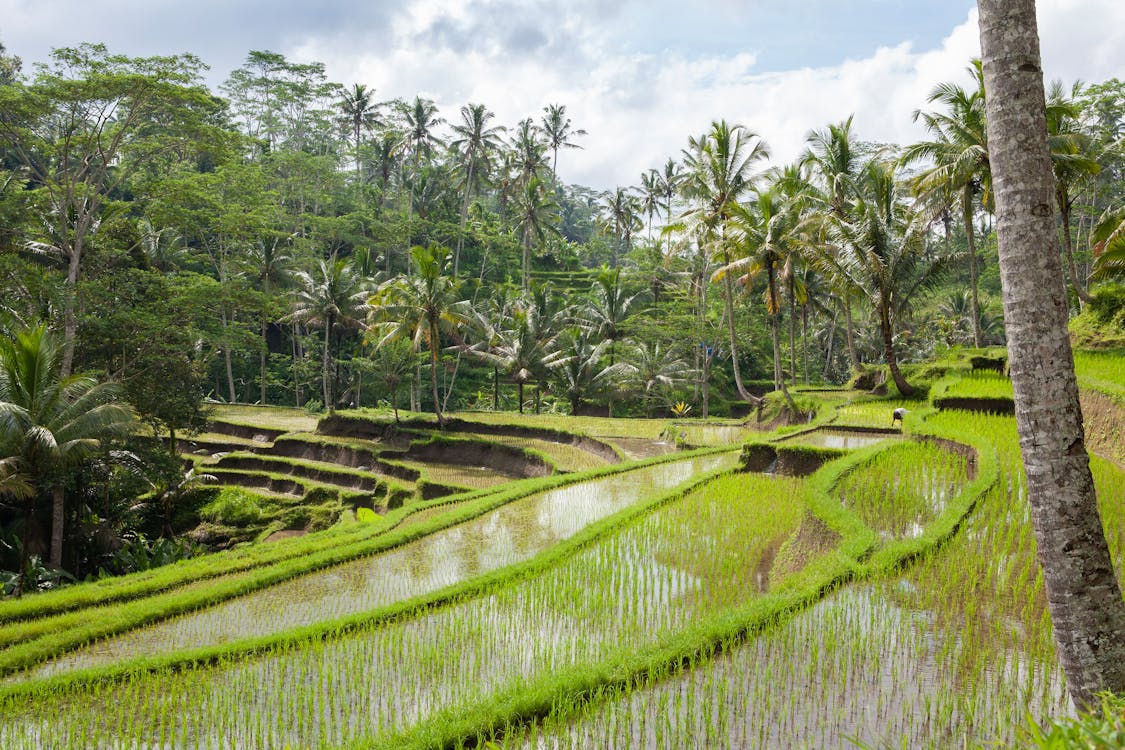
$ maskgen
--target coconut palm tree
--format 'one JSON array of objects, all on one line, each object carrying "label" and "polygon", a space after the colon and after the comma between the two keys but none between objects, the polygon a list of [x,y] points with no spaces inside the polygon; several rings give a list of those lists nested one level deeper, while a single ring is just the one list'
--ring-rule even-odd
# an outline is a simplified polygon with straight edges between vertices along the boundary
[{"label": "coconut palm tree", "polygon": [[[35,511],[34,496],[28,496],[29,484],[52,495],[52,516],[49,561],[55,568],[62,565],[65,512],[65,489],[74,466],[100,449],[104,439],[123,434],[133,425],[130,410],[117,403],[117,387],[82,374],[61,375],[64,346],[42,325],[16,333],[14,338],[0,338],[0,446],[6,450],[4,456],[7,491],[30,497],[26,510],[25,529],[30,529]],[[22,581],[27,552],[25,542],[20,574]]]},{"label": "coconut palm tree", "polygon": [[408,207],[408,224],[413,220],[415,184],[421,175],[421,161],[423,157],[429,158],[441,142],[436,132],[437,127],[444,123],[444,119],[438,116],[438,108],[432,100],[416,96],[411,104],[401,104],[398,109],[404,126],[404,132],[399,146],[408,152],[412,162],[411,189]]},{"label": "coconut palm tree", "polygon": [[641,175],[641,185],[638,190],[639,196],[639,210],[648,218],[648,239],[652,241],[652,226],[653,218],[664,206],[664,188],[660,173],[654,169],[650,169]]},{"label": "coconut palm tree", "polygon": [[460,154],[460,167],[464,184],[464,196],[461,209],[460,226],[453,266],[453,275],[455,279],[459,277],[459,263],[472,193],[487,177],[493,156],[501,147],[504,127],[488,125],[495,115],[482,104],[467,104],[460,109],[461,122],[453,125],[452,130],[456,137],[450,145]]},{"label": "coconut palm tree", "polygon": [[640,218],[641,202],[625,188],[618,187],[613,194],[607,194],[603,206],[603,227],[614,236],[613,250],[611,254],[610,268],[616,268],[618,264],[619,244],[624,247],[624,254],[628,255],[632,247],[632,234],[643,226]]},{"label": "coconut palm tree", "polygon": [[267,333],[271,316],[269,308],[274,300],[276,292],[290,286],[294,282],[293,259],[281,245],[282,238],[276,237],[269,240],[260,240],[250,246],[242,263],[247,275],[254,279],[258,288],[262,292],[264,303],[260,316],[260,334],[261,338],[260,363],[260,403],[264,405],[267,401],[266,387],[268,352]]},{"label": "coconut palm tree", "polygon": [[1082,110],[1075,98],[1079,85],[1069,96],[1060,81],[1053,81],[1047,95],[1046,115],[1053,170],[1055,177],[1055,197],[1059,213],[1064,252],[1072,288],[1082,304],[1087,303],[1093,299],[1079,278],[1075,262],[1071,232],[1071,219],[1076,197],[1076,190],[1084,181],[1097,175],[1101,169],[1096,157],[1094,141],[1081,125]]},{"label": "coconut palm tree", "polygon": [[626,356],[624,375],[626,387],[636,393],[646,405],[649,416],[652,416],[657,406],[666,402],[674,389],[693,381],[697,374],[684,360],[670,355],[659,342],[643,342],[631,347]]},{"label": "coconut palm tree", "polygon": [[843,218],[833,217],[829,229],[830,242],[836,251],[821,249],[815,259],[821,269],[843,281],[870,304],[879,322],[884,357],[896,385],[903,395],[911,397],[916,391],[905,379],[899,367],[894,348],[895,323],[900,314],[907,310],[917,294],[933,289],[940,281],[953,259],[943,258],[929,264],[923,262],[925,223],[912,215],[896,177],[894,162],[873,160],[864,167],[857,184],[857,194]]},{"label": "coconut palm tree", "polygon": [[287,319],[324,329],[322,381],[322,392],[325,407],[331,411],[335,408],[334,374],[335,370],[332,349],[333,334],[344,329],[361,330],[370,292],[370,281],[358,276],[348,261],[334,256],[326,261],[318,261],[318,273],[314,275],[304,272],[298,272],[295,277],[297,283],[292,310]]},{"label": "coconut palm tree", "polygon": [[[802,159],[802,166],[810,168],[814,177],[819,182],[819,191],[809,193],[812,200],[826,218],[832,216],[842,220],[850,205],[849,201],[854,194],[857,177],[870,157],[866,150],[858,143],[852,132],[853,117],[849,116],[846,120],[809,133],[806,137],[806,151]],[[852,308],[853,301],[849,295],[849,289],[846,284],[836,288],[836,297],[844,314],[847,349],[850,368],[854,371],[858,368],[859,361],[856,350]]]},{"label": "coconut palm tree", "polygon": [[611,342],[606,339],[595,342],[595,335],[582,326],[574,325],[563,330],[558,339],[556,351],[548,358],[547,366],[553,372],[562,392],[570,402],[572,414],[579,414],[583,402],[608,389],[616,379],[627,372],[627,365],[620,363],[609,365],[604,363],[606,351]]},{"label": "coconut palm tree", "polygon": [[382,347],[396,340],[409,340],[417,353],[424,343],[430,353],[432,395],[434,412],[441,427],[444,423],[438,390],[439,360],[443,334],[459,339],[459,329],[472,320],[471,302],[458,298],[458,284],[446,271],[450,250],[444,246],[433,244],[427,246],[415,246],[411,248],[411,257],[415,270],[412,274],[398,277],[382,285],[371,299],[369,320],[375,332],[378,347]]},{"label": "coconut palm tree", "polygon": [[528,117],[519,122],[511,145],[512,163],[518,174],[515,183],[517,187],[525,186],[534,179],[539,179],[546,168],[546,153],[548,145],[540,128]]},{"label": "coconut palm tree", "polygon": [[358,83],[345,90],[338,104],[339,110],[339,124],[351,137],[354,150],[356,176],[357,196],[362,189],[363,181],[361,151],[364,133],[372,132],[380,123],[379,111],[383,104],[374,101],[375,90]]},{"label": "coconut palm tree", "polygon": [[[689,203],[689,209],[679,217],[688,228],[694,230],[722,265],[732,262],[732,249],[727,233],[729,220],[737,203],[752,190],[759,176],[754,170],[758,163],[769,157],[768,147],[758,135],[740,125],[732,125],[724,120],[713,122],[710,132],[700,138],[690,140],[685,156],[686,174],[681,188]],[[739,395],[752,404],[760,401],[746,390],[742,382],[735,331],[733,286],[729,274],[722,278],[733,373]]]},{"label": "coconut palm tree", "polygon": [[787,201],[779,188],[767,188],[757,192],[754,200],[745,204],[736,204],[732,213],[732,226],[738,239],[738,252],[740,257],[717,269],[711,279],[717,282],[729,274],[742,274],[741,282],[747,287],[752,279],[764,273],[767,280],[763,303],[769,320],[772,338],[775,387],[780,390],[794,413],[798,411],[786,385],[782,364],[779,331],[782,297],[779,279],[783,267],[791,263],[805,241],[802,234],[804,227],[799,205],[794,201]]},{"label": "coconut palm tree", "polygon": [[931,165],[916,178],[914,189],[932,204],[955,192],[960,194],[962,224],[967,237],[974,324],[973,336],[975,348],[983,346],[980,326],[979,275],[974,218],[978,203],[986,208],[992,204],[992,185],[985,120],[985,87],[980,61],[975,59],[968,68],[975,84],[970,90],[948,82],[936,85],[929,97],[929,102],[944,105],[946,111],[913,113],[915,120],[921,120],[933,139],[907,146],[901,157],[904,164],[922,161]]},{"label": "coconut palm tree", "polygon": [[1027,492],[1051,618],[1068,689],[1075,703],[1088,710],[1097,707],[1099,691],[1125,692],[1125,604],[1104,535],[1087,452],[1067,324],[1068,315],[1055,218],[1049,209],[1055,188],[1047,139],[1044,93],[1034,0],[979,0],[983,70],[990,94],[987,105],[991,166],[995,174],[999,258],[1017,426],[1027,479]]},{"label": "coconut palm tree", "polygon": [[1092,278],[1099,280],[1104,280],[1125,278],[1125,206],[1118,206],[1106,210],[1095,225],[1091,238],[1095,255]]},{"label": "coconut palm tree", "polygon": [[547,144],[553,154],[551,172],[557,181],[557,156],[560,148],[582,148],[571,139],[588,134],[584,129],[573,129],[570,118],[566,116],[566,105],[551,104],[544,107],[544,115],[542,119],[542,131],[546,138]]},{"label": "coconut palm tree", "polygon": [[526,293],[529,289],[531,252],[533,241],[544,242],[548,235],[558,235],[558,217],[559,207],[538,178],[532,177],[524,185],[519,194],[516,209],[516,231],[520,234],[522,251],[521,266],[521,289]]},{"label": "coconut palm tree", "polygon": [[497,370],[503,370],[518,387],[518,408],[522,415],[524,408],[524,387],[531,382],[542,382],[546,377],[548,360],[553,351],[554,342],[558,334],[550,325],[550,320],[543,318],[539,306],[522,299],[513,309],[506,325],[495,332],[495,336],[483,346],[468,348],[469,354]]}]

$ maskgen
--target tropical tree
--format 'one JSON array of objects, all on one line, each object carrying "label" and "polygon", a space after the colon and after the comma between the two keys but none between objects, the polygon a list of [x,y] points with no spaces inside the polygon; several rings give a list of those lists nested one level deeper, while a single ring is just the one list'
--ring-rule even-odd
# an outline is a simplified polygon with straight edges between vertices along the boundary
[{"label": "tropical tree", "polygon": [[503,370],[518,387],[518,408],[522,415],[524,407],[524,389],[526,384],[545,380],[557,332],[552,328],[550,319],[543,314],[539,306],[528,300],[520,300],[513,309],[505,327],[495,331],[495,335],[481,345],[467,349],[474,357],[497,370]]},{"label": "tropical tree", "polygon": [[336,370],[332,347],[333,335],[342,329],[362,329],[367,297],[371,294],[369,282],[357,275],[348,260],[334,256],[326,261],[318,261],[316,275],[299,271],[295,276],[297,284],[292,310],[287,319],[324,329],[322,360],[322,391],[324,407],[332,411],[335,407],[334,375]]},{"label": "tropical tree", "polygon": [[[840,220],[845,220],[860,172],[869,158],[867,150],[858,143],[852,131],[853,117],[849,116],[846,120],[809,133],[806,137],[806,151],[802,159],[802,165],[811,169],[819,184],[819,192],[809,193],[815,205],[827,222],[830,217]],[[841,281],[836,287],[836,298],[845,316],[845,331],[849,365],[854,372],[860,363],[856,351],[850,289],[847,284],[837,277],[829,276],[830,280]]]},{"label": "tropical tree", "polygon": [[648,218],[648,238],[652,240],[652,227],[653,217],[665,206],[664,199],[664,185],[659,172],[653,168],[641,174],[641,185],[639,189],[639,210]]},{"label": "tropical tree", "polygon": [[973,334],[974,346],[979,348],[983,345],[980,327],[979,274],[974,217],[979,202],[986,208],[992,204],[992,183],[985,118],[985,87],[980,61],[975,59],[968,69],[975,84],[970,90],[948,82],[936,85],[929,97],[929,102],[945,105],[945,112],[914,112],[915,120],[921,120],[933,139],[907,146],[902,155],[902,163],[923,162],[930,165],[915,180],[915,190],[931,204],[941,204],[948,196],[959,193],[963,228],[967,238],[974,325]]},{"label": "tropical tree", "polygon": [[572,128],[571,118],[566,116],[566,105],[551,104],[544,107],[544,115],[542,119],[542,131],[553,154],[551,172],[557,181],[557,156],[560,148],[582,148],[571,139],[588,134],[585,130]]},{"label": "tropical tree", "polygon": [[[116,387],[82,374],[62,375],[64,345],[42,325],[16,333],[14,339],[0,338],[0,446],[4,447],[8,488],[27,496],[28,485],[50,493],[52,506],[49,562],[54,567],[62,566],[66,487],[78,462],[100,450],[104,439],[124,434],[132,425],[131,412],[116,402]],[[25,539],[20,575],[22,581],[28,551],[26,542],[36,513],[35,500],[32,496],[25,508]]]},{"label": "tropical tree", "polygon": [[627,256],[632,248],[632,236],[642,225],[640,217],[641,206],[637,197],[629,193],[627,189],[619,187],[611,194],[607,194],[603,206],[604,213],[603,226],[614,235],[613,250],[611,254],[610,267],[617,268],[618,258],[621,248]]},{"label": "tropical tree", "polygon": [[428,246],[413,246],[410,254],[416,273],[393,279],[381,286],[371,299],[369,321],[375,332],[378,348],[397,340],[409,340],[416,354],[425,344],[430,354],[432,395],[434,412],[440,426],[444,423],[438,389],[439,361],[443,334],[458,339],[460,328],[472,319],[471,302],[458,299],[459,283],[446,273],[446,266],[449,259],[449,249],[436,243]]},{"label": "tropical tree", "polygon": [[773,349],[774,379],[775,387],[780,390],[794,413],[798,411],[786,385],[782,364],[779,331],[782,297],[779,281],[783,267],[789,267],[805,242],[800,207],[795,201],[788,201],[778,188],[768,188],[757,192],[754,201],[736,205],[732,213],[732,224],[735,229],[740,257],[716,270],[712,277],[714,281],[722,280],[727,274],[740,273],[743,286],[748,288],[751,280],[764,273],[767,281],[763,301],[770,325]]},{"label": "tropical tree", "polygon": [[656,408],[662,404],[666,403],[675,389],[693,381],[697,373],[682,359],[673,356],[658,342],[641,342],[630,348],[625,361],[626,367],[623,372],[625,386],[637,394],[645,405],[649,415],[652,416]]},{"label": "tropical tree", "polygon": [[262,303],[259,315],[261,343],[259,354],[259,370],[260,404],[267,404],[267,365],[269,350],[267,336],[269,323],[276,319],[277,292],[287,289],[295,281],[294,260],[281,245],[282,238],[276,237],[268,240],[259,240],[251,245],[243,260],[247,275],[251,277],[262,294]]},{"label": "tropical tree", "polygon": [[546,166],[545,156],[547,149],[547,143],[541,130],[530,118],[526,118],[518,123],[511,145],[511,156],[512,164],[518,175],[515,180],[515,186],[524,187],[534,179],[539,179]]},{"label": "tropical tree", "polygon": [[833,218],[829,230],[830,242],[838,251],[821,250],[815,259],[823,270],[838,277],[871,305],[879,323],[884,358],[899,391],[907,397],[916,391],[906,380],[899,367],[894,347],[895,323],[900,314],[907,310],[918,294],[934,288],[942,278],[951,259],[943,258],[929,264],[924,263],[925,224],[913,218],[896,177],[894,162],[873,160],[864,167],[857,185],[857,194],[844,219]]},{"label": "tropical tree", "polygon": [[606,339],[595,341],[596,337],[589,329],[575,325],[561,331],[556,349],[547,362],[548,367],[554,374],[561,391],[570,402],[572,414],[580,414],[583,402],[611,387],[617,379],[627,372],[628,367],[624,362],[609,366],[604,362],[606,350],[611,342]]},{"label": "tropical tree", "polygon": [[1067,325],[1067,303],[1060,258],[1056,220],[1051,209],[1055,188],[1047,139],[1044,92],[1034,0],[978,0],[984,78],[990,93],[987,102],[990,163],[995,176],[1000,266],[1016,418],[1027,479],[1027,492],[1051,618],[1068,689],[1076,704],[1087,709],[1095,708],[1099,691],[1125,692],[1125,604],[1105,539],[1088,458]]},{"label": "tropical tree", "polygon": [[202,63],[193,56],[133,58],[110,54],[104,45],[84,45],[53,50],[51,64],[40,68],[30,86],[15,84],[0,87],[0,141],[34,188],[31,204],[41,235],[32,239],[33,247],[47,250],[58,257],[65,267],[68,291],[63,304],[63,351],[60,366],[63,377],[71,373],[77,328],[78,286],[88,245],[108,214],[116,212],[116,199],[138,171],[220,139],[210,123],[219,104],[201,84]]},{"label": "tropical tree", "polygon": [[467,104],[460,109],[462,121],[453,125],[452,130],[456,137],[450,145],[460,154],[460,167],[464,184],[464,196],[461,209],[460,225],[453,265],[453,277],[458,279],[460,259],[471,197],[474,190],[487,178],[493,156],[501,147],[504,127],[488,125],[495,115],[482,104]]},{"label": "tropical tree", "polygon": [[1125,206],[1118,206],[1106,210],[1098,220],[1091,237],[1094,247],[1095,257],[1092,278],[1100,280],[1106,280],[1114,278],[1125,278]]},{"label": "tropical tree", "polygon": [[1072,287],[1081,303],[1089,303],[1092,298],[1079,278],[1074,256],[1071,222],[1078,190],[1084,182],[1097,175],[1100,171],[1094,139],[1086,132],[1081,121],[1082,111],[1076,97],[1079,85],[1068,95],[1060,81],[1053,81],[1047,94],[1047,107],[1046,111],[1049,143],[1055,180],[1055,196],[1060,219],[1060,226],[1067,269]]},{"label": "tropical tree", "polygon": [[441,142],[435,130],[445,121],[438,114],[438,108],[432,100],[417,95],[411,104],[401,103],[397,109],[404,125],[404,132],[399,147],[405,149],[412,160],[411,192],[408,207],[408,222],[412,220],[414,212],[414,203],[415,185],[421,174],[421,161],[423,157],[429,157]]},{"label": "tropical tree", "polygon": [[363,134],[372,132],[380,123],[379,110],[382,105],[374,99],[375,91],[362,84],[355,83],[352,87],[345,89],[338,105],[340,111],[339,122],[351,138],[354,151],[357,196],[362,190],[363,180],[361,150],[363,143]]},{"label": "tropical tree", "polygon": [[533,242],[543,243],[549,235],[558,235],[557,223],[559,207],[538,178],[532,177],[522,188],[516,208],[516,231],[520,234],[522,251],[521,266],[521,288],[525,293],[529,290],[531,251]]},{"label": "tropical tree", "polygon": [[[686,173],[681,188],[691,207],[680,218],[690,230],[694,230],[711,253],[723,266],[732,262],[732,247],[728,237],[728,223],[736,205],[753,188],[758,176],[754,171],[757,164],[769,156],[768,147],[759,136],[740,125],[731,125],[724,120],[714,122],[710,131],[703,137],[691,140],[685,156]],[[743,386],[740,369],[734,319],[735,313],[733,287],[730,275],[722,278],[728,332],[735,385],[740,396],[752,404],[760,401]]]}]

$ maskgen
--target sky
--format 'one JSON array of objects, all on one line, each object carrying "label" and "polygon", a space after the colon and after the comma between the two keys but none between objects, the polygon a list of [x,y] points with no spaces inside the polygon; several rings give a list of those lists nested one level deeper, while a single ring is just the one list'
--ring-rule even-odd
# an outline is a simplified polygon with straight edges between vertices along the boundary
[{"label": "sky", "polygon": [[[639,184],[641,173],[679,156],[689,137],[702,135],[717,118],[744,125],[767,141],[775,164],[791,161],[799,154],[809,131],[854,115],[853,131],[863,140],[906,143],[923,136],[911,113],[928,107],[927,96],[937,82],[970,83],[964,68],[979,51],[975,3],[953,0],[711,0],[705,3],[667,0],[191,0],[0,0],[0,42],[23,59],[25,72],[57,47],[102,41],[114,52],[137,56],[191,52],[211,66],[207,80],[214,90],[254,50],[272,50],[296,62],[324,62],[330,80],[374,86],[378,99],[431,97],[449,121],[466,102],[482,102],[497,114],[497,122],[511,126],[527,116],[538,118],[547,104],[564,104],[575,126],[589,133],[559,157],[560,178],[604,190]],[[1038,0],[1039,21],[1046,78],[1094,82],[1125,75],[1125,3],[1120,0]]]}]

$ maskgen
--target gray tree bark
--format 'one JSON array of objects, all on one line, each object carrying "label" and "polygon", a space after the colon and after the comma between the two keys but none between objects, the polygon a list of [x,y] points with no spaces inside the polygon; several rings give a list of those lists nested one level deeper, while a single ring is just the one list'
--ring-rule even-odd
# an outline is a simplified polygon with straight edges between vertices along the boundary
[{"label": "gray tree bark", "polygon": [[1027,474],[1029,502],[1054,630],[1071,697],[1080,706],[1093,706],[1095,693],[1102,690],[1125,691],[1125,608],[1104,537],[1086,451],[1072,354],[1067,333],[1067,307],[1054,210],[1054,184],[1047,142],[1044,93],[1034,0],[978,0],[987,107],[987,128],[997,208],[999,252],[1005,318],[1020,443]]}]

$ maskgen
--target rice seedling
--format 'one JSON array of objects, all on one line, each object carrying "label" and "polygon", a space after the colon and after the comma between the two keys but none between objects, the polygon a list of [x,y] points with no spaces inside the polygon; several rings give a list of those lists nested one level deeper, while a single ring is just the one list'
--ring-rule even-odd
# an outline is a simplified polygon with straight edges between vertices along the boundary
[{"label": "rice seedling", "polygon": [[140,747],[167,743],[180,747],[251,746],[255,747],[326,746],[366,738],[375,743],[445,707],[471,705],[492,692],[653,641],[779,584],[770,576],[774,551],[795,529],[802,514],[799,480],[737,474],[675,499],[543,571],[418,616],[367,629],[347,637],[280,647],[258,658],[128,678],[79,690],[5,698],[0,740],[5,748],[70,746],[84,741],[93,746]]},{"label": "rice seedling", "polygon": [[716,455],[663,463],[539,493],[502,506],[482,516],[442,530],[387,551],[276,584],[223,603],[96,643],[42,665],[31,674],[45,676],[133,658],[254,638],[362,612],[435,591],[462,581],[527,559],[636,501],[676,486],[694,475],[734,464],[734,455]]},{"label": "rice seedling", "polygon": [[[680,671],[655,675],[642,683],[618,687],[594,700],[557,704],[548,718],[507,735],[498,745],[513,748],[645,747],[842,747],[857,743],[865,747],[956,747],[1018,742],[1026,722],[1068,716],[1071,709],[1057,660],[1038,569],[1014,424],[1012,418],[947,411],[930,417],[926,424],[939,431],[969,433],[996,446],[1000,460],[1000,480],[989,488],[959,532],[944,546],[907,567],[862,586],[843,589],[750,642],[733,647],[714,659],[704,655]],[[1125,471],[1096,456],[1092,463],[1109,544],[1121,575],[1125,552]],[[905,445],[886,450],[866,468],[876,476],[893,466],[896,452],[933,450],[932,446]],[[862,470],[846,475],[840,487],[853,496],[863,490]],[[865,500],[881,519],[888,498],[879,486]],[[963,469],[949,456],[937,456],[955,479]]]}]

